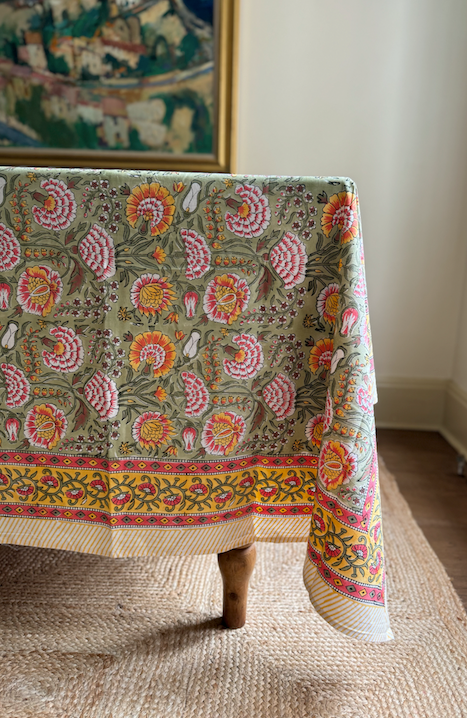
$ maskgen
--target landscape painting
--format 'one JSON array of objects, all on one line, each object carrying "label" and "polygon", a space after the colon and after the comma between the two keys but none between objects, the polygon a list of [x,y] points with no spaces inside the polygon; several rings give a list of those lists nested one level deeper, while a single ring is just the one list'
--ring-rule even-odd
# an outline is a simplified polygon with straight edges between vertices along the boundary
[{"label": "landscape painting", "polygon": [[233,0],[65,0],[0,0],[0,153],[9,164],[24,164],[26,156],[31,164],[44,164],[45,159],[52,158],[51,164],[71,163],[90,166],[121,166],[199,169],[228,169],[229,112],[231,100],[227,86],[232,86],[233,18]]}]

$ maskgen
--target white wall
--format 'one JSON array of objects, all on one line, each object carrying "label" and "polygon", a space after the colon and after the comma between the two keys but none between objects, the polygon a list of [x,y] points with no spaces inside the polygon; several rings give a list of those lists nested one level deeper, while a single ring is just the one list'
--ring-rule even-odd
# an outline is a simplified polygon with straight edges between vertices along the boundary
[{"label": "white wall", "polygon": [[[348,175],[358,183],[361,203],[376,370],[379,377],[451,378],[455,363],[459,383],[466,386],[461,367],[467,362],[467,293],[462,320],[460,314],[467,244],[466,218],[467,162],[467,3],[463,0],[395,0],[380,2],[373,0],[241,0],[237,172],[263,174]],[[457,331],[462,321],[466,331],[456,350]]]},{"label": "white wall", "polygon": [[458,328],[458,341],[454,358],[454,365],[452,379],[467,395],[467,264],[466,266],[464,285],[463,298]]}]

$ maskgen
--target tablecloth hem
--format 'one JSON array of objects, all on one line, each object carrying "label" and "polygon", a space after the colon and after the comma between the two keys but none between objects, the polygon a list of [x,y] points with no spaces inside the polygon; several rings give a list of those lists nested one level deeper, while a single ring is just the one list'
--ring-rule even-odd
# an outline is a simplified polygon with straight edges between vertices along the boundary
[{"label": "tablecloth hem", "polygon": [[287,517],[253,516],[218,526],[209,526],[208,532],[206,525],[195,527],[159,528],[90,526],[76,522],[47,519],[28,519],[24,517],[0,517],[0,544],[12,544],[87,553],[116,558],[126,558],[140,556],[200,555],[224,552],[254,542],[306,542],[309,534],[309,517]]},{"label": "tablecloth hem", "polygon": [[350,638],[373,643],[380,643],[393,640],[394,636],[390,627],[386,603],[377,603],[366,601],[358,601],[336,590],[324,580],[307,556],[305,562],[303,577],[312,605],[320,616],[334,628]]}]

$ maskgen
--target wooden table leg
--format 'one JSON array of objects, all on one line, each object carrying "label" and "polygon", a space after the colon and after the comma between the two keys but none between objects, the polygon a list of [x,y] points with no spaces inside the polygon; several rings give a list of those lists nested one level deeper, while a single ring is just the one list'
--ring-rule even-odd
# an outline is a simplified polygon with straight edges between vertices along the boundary
[{"label": "wooden table leg", "polygon": [[249,580],[255,565],[256,557],[256,548],[254,543],[246,546],[218,554],[218,562],[223,581],[223,623],[227,628],[236,629],[244,626],[246,619],[247,597]]}]

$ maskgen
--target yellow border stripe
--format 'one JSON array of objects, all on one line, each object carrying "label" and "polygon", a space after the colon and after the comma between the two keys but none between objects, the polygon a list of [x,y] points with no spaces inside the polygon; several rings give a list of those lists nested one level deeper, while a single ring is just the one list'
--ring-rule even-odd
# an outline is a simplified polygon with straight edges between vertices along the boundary
[{"label": "yellow border stripe", "polygon": [[268,517],[251,515],[237,521],[217,525],[170,528],[149,527],[127,527],[111,528],[107,526],[85,524],[74,521],[19,517],[0,517],[0,543],[6,543],[76,551],[114,557],[192,555],[223,552],[254,541],[282,542],[295,541],[304,541],[308,540],[310,517]]}]

